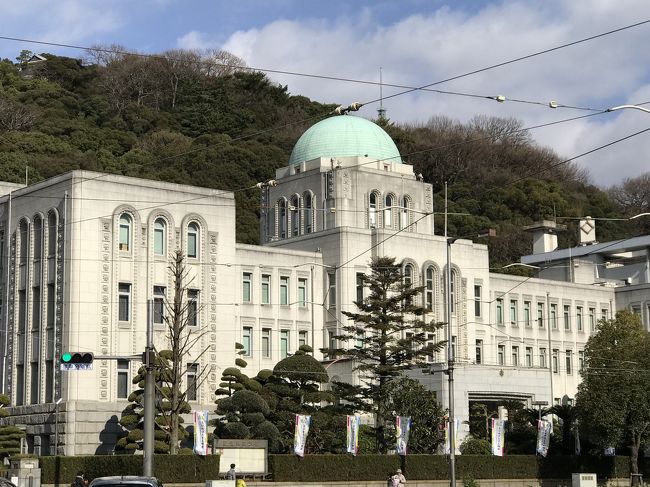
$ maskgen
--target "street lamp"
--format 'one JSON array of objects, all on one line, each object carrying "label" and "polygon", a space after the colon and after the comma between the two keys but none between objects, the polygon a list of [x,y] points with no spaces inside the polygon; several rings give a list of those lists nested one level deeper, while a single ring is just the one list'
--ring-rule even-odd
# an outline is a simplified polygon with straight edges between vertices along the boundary
[{"label": "street lamp", "polygon": [[449,404],[449,432],[450,460],[449,465],[450,475],[450,487],[456,487],[455,448],[456,448],[455,439],[454,394],[454,384],[453,373],[455,360],[453,347],[452,314],[451,289],[452,283],[451,260],[451,247],[458,239],[473,237],[493,237],[497,234],[495,229],[490,229],[477,235],[471,235],[463,237],[446,237],[447,249],[446,290],[447,330],[447,365]]},{"label": "street lamp", "polygon": [[613,107],[605,110],[606,112],[610,112],[619,110],[624,109],[635,109],[649,113],[650,113],[650,109],[645,108],[638,105],[622,105],[620,106]]},{"label": "street lamp", "polygon": [[56,457],[58,454],[58,407],[61,402],[62,402],[62,398],[60,398],[56,400],[55,405],[54,416],[55,414],[55,425],[54,446],[54,453]]}]

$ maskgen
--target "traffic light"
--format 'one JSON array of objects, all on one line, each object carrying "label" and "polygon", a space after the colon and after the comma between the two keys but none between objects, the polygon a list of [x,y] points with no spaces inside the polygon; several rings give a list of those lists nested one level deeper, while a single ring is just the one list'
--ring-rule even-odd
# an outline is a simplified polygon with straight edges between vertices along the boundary
[{"label": "traffic light", "polygon": [[60,366],[61,370],[88,370],[92,369],[93,357],[94,359],[93,353],[89,352],[65,352],[61,355],[60,362]]}]

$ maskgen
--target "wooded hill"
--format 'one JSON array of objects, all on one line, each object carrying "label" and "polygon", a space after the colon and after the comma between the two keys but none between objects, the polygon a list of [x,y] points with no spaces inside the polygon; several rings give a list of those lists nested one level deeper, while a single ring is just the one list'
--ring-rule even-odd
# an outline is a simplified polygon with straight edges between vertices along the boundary
[{"label": "wooded hill", "polygon": [[[47,61],[28,62],[32,53],[23,51],[15,63],[6,59],[0,62],[0,179],[23,183],[28,165],[30,184],[77,168],[228,190],[245,188],[273,177],[276,168],[286,165],[294,143],[307,128],[328,115],[336,105],[325,105],[289,93],[287,87],[270,82],[264,74],[246,69],[241,60],[226,52],[171,51],[152,57],[123,54],[126,50],[114,45],[82,61],[43,53]],[[404,159],[435,188],[435,212],[444,211],[444,181],[449,182],[450,211],[472,215],[450,218],[450,235],[466,235],[488,227],[496,228],[499,236],[490,242],[492,266],[513,262],[531,251],[531,240],[520,228],[542,218],[552,219],[554,215],[611,217],[620,216],[623,209],[603,191],[588,184],[587,176],[570,163],[564,164],[551,150],[537,146],[518,120],[480,117],[464,125],[442,116],[433,116],[427,124],[415,126],[399,125],[384,119],[378,121],[393,137]],[[236,192],[238,242],[258,243],[259,192],[255,189]],[[616,222],[597,222],[599,241],[628,236],[636,230]],[[566,221],[571,229],[559,236],[563,246],[577,237],[576,222]]]}]

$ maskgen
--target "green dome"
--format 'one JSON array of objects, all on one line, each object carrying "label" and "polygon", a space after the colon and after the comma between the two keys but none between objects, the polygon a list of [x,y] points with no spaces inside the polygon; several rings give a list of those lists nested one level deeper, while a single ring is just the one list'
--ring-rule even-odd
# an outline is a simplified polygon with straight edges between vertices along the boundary
[{"label": "green dome", "polygon": [[297,164],[321,157],[347,157],[366,156],[370,158],[400,163],[402,162],[397,148],[391,137],[380,127],[367,119],[349,115],[332,116],[323,120],[310,127],[298,140],[290,156],[289,165]]}]

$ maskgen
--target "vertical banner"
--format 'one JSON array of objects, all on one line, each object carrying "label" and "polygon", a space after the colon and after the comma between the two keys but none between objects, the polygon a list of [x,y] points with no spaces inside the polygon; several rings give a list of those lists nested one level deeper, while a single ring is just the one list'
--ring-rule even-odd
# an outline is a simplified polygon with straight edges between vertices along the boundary
[{"label": "vertical banner", "polygon": [[[444,449],[444,454],[450,454],[450,446],[449,423],[448,418],[445,423]],[[461,425],[461,420],[458,418],[454,418],[454,437],[455,441],[454,442],[457,455],[458,453],[458,438],[459,432]]]},{"label": "vertical banner", "polygon": [[536,453],[544,457],[546,457],[548,450],[550,441],[550,437],[552,426],[552,422],[545,420],[538,420],[538,429],[537,440]]},{"label": "vertical banner", "polygon": [[492,454],[498,456],[503,456],[505,436],[505,420],[495,419],[497,418],[492,418],[491,422],[492,426]]},{"label": "vertical banner", "polygon": [[311,415],[301,415],[297,414],[296,416],[294,438],[294,453],[299,456],[303,457],[305,449],[306,441],[310,425]]},{"label": "vertical banner", "polygon": [[411,424],[411,418],[404,416],[396,416],[396,451],[398,455],[406,455],[409,436]]},{"label": "vertical banner", "polygon": [[208,436],[207,432],[208,420],[208,411],[193,411],[194,433],[194,453],[205,456],[208,452]]},{"label": "vertical banner", "polygon": [[352,454],[356,456],[358,453],[358,442],[360,423],[360,415],[347,415],[347,452]]}]

